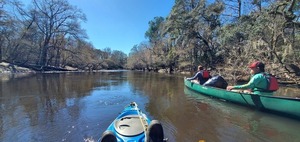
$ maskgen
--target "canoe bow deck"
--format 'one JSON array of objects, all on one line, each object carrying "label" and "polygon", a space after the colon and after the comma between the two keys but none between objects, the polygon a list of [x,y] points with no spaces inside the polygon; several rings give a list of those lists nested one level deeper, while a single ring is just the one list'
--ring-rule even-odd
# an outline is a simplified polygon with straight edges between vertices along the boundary
[{"label": "canoe bow deck", "polygon": [[268,96],[245,93],[238,92],[228,91],[227,90],[218,88],[205,86],[195,83],[192,82],[188,80],[184,79],[184,83],[186,87],[192,90],[200,93],[204,95],[206,95],[214,97],[228,101],[256,108],[260,110],[265,111],[271,112],[275,114],[283,115],[294,118],[299,119],[300,119],[300,99],[298,98],[283,97],[275,96]]},{"label": "canoe bow deck", "polygon": [[158,120],[151,120],[143,113],[141,111],[137,106],[136,102],[131,102],[115,120],[108,126],[107,130],[103,133],[102,137],[97,141],[102,142],[124,142],[128,141],[133,142],[161,142],[165,141],[162,126]]}]

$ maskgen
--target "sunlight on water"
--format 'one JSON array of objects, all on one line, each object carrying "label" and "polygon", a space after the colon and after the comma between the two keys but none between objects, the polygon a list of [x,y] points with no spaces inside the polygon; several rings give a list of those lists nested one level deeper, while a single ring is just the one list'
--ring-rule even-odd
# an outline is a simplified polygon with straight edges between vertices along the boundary
[{"label": "sunlight on water", "polygon": [[85,137],[84,142],[95,142],[97,141],[92,138],[92,137],[90,138],[86,138]]}]

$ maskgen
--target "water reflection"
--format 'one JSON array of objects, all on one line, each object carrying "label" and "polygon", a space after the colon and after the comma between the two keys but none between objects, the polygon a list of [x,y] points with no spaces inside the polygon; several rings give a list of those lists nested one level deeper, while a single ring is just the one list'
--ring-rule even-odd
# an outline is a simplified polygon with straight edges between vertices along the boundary
[{"label": "water reflection", "polygon": [[294,97],[300,98],[300,89],[295,87],[289,87],[281,86],[279,90],[277,91],[275,95],[278,96]]},{"label": "water reflection", "polygon": [[223,122],[217,126],[218,131],[218,135],[221,136],[220,141],[236,141],[236,138],[240,136],[239,140],[244,141],[299,141],[300,137],[298,136],[297,127],[300,127],[299,121],[287,118],[264,113],[257,110],[252,109],[222,101],[217,99],[208,97],[195,92],[185,87],[185,93],[198,104],[207,105],[211,107],[210,112],[221,114],[220,118],[224,118]]},{"label": "water reflection", "polygon": [[[69,73],[39,74],[32,76],[18,78],[0,82],[0,141],[6,142],[11,141],[29,141],[33,142],[46,141],[83,141],[87,139],[91,141],[97,140],[101,134],[114,119],[123,109],[126,105],[133,101],[137,102],[140,108],[152,119],[157,119],[161,121],[165,130],[165,136],[172,142],[192,142],[201,140],[212,141],[279,141],[283,140],[292,141],[299,141],[300,139],[297,133],[300,126],[299,121],[264,113],[240,106],[220,101],[203,96],[185,89],[182,76],[140,72],[122,71],[110,72],[89,73]],[[298,94],[296,89],[291,92],[288,88],[282,93],[292,95]]]},{"label": "water reflection", "polygon": [[[117,103],[121,104],[122,93],[116,91],[116,90],[125,91],[119,88],[128,86],[126,79],[123,72],[107,72],[103,73],[72,73],[42,74],[10,80],[5,82],[1,82],[1,96],[0,100],[1,106],[1,137],[0,141],[73,141],[77,141],[91,135],[80,132],[86,131],[86,127],[95,127],[95,125],[99,127],[99,122],[88,124],[88,116],[92,114],[94,118],[101,117],[100,113],[94,110],[102,105],[105,106],[110,104],[115,107]],[[98,129],[94,129],[92,132],[94,136],[100,135]],[[93,107],[93,109],[88,111],[91,113],[87,115],[85,109],[88,107]],[[99,95],[107,90],[107,94],[100,96]],[[103,116],[107,114],[107,110],[102,112]],[[95,111],[98,115],[93,114]],[[96,101],[93,99],[101,99]],[[89,103],[95,103],[92,105]],[[15,137],[16,133],[18,137]]]}]

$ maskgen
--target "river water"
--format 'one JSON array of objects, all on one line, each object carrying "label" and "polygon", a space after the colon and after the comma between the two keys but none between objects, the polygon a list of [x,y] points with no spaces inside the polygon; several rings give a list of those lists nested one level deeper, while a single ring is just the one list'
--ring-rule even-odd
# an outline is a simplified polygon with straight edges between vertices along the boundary
[{"label": "river water", "polygon": [[[276,115],[262,112],[249,108],[204,96],[194,92],[184,87],[183,80],[183,76],[169,75],[154,73],[137,72],[127,71],[106,71],[94,73],[68,73],[38,74],[20,78],[0,81],[0,142],[55,142],[53,141],[72,142],[97,141],[108,126],[129,103],[134,101],[138,104],[140,109],[152,119],[157,119],[162,123],[164,130],[165,137],[167,137],[169,142],[197,142],[201,140],[208,142],[280,142],[284,141],[295,142],[300,142],[300,120],[297,120]],[[296,96],[300,94],[300,89],[283,88],[277,92],[287,96]]]}]

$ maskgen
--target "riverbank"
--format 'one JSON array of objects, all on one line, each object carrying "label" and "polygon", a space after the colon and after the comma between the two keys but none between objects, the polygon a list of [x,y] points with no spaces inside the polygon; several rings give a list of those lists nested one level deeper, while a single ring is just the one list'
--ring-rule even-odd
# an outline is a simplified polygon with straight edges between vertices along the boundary
[{"label": "riverbank", "polygon": [[68,66],[64,68],[50,67],[52,66],[42,67],[44,68],[38,67],[38,68],[34,66],[20,66],[6,62],[1,62],[0,65],[0,75],[9,74],[29,73],[35,73],[40,72],[44,73],[61,72],[76,71],[80,71],[76,68],[73,68]]},{"label": "riverbank", "polygon": [[25,77],[29,75],[37,73],[33,70],[28,68],[22,67],[12,64],[5,62],[1,62],[0,65],[0,80],[3,81],[7,81],[11,79],[12,78],[16,78]]},{"label": "riverbank", "polygon": [[[1,80],[9,80],[9,78],[23,77],[29,75],[30,75],[41,72],[44,73],[66,72],[86,72],[83,70],[79,70],[75,68],[70,67],[62,68],[58,68],[61,70],[57,70],[57,67],[52,69],[56,69],[56,70],[40,71],[36,71],[33,69],[27,67],[23,67],[13,64],[5,62],[1,62],[0,65],[0,76]],[[218,69],[211,71],[212,76],[213,75],[218,75],[222,74],[221,76],[226,80],[230,82],[247,82],[250,76],[247,74],[243,72],[236,72],[229,68],[225,69],[221,68],[222,69]],[[299,87],[298,81],[299,83],[300,81],[299,77],[294,75],[293,77],[289,76],[286,74],[278,74],[276,76],[280,84],[289,85],[291,85],[295,87]],[[183,74],[187,76],[193,76],[194,74],[190,72],[187,72],[182,71],[175,73],[182,74]],[[161,73],[167,73],[167,70],[162,69],[157,72]]]},{"label": "riverbank", "polygon": [[5,62],[1,62],[0,65],[0,75],[6,74],[19,73],[35,73],[35,71],[31,69],[23,67],[22,67],[12,64]]}]

